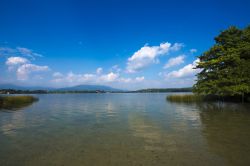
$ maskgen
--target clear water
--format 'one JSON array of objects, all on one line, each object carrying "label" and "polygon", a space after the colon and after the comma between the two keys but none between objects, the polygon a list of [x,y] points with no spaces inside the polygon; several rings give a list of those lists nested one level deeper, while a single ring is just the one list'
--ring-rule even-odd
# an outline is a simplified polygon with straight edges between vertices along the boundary
[{"label": "clear water", "polygon": [[16,111],[0,110],[0,165],[6,166],[11,165],[25,166],[64,165],[112,166],[151,165],[161,166],[170,165],[250,165],[250,105],[234,104],[205,103],[200,105],[194,104],[179,104],[167,102],[165,98],[169,94],[157,93],[150,93],[148,94],[58,94],[38,95],[39,101],[27,107]]}]

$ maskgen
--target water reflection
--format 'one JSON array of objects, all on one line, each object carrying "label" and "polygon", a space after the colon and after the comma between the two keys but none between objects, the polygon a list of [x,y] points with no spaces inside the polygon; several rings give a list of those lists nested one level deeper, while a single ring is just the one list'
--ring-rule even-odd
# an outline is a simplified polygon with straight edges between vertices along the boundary
[{"label": "water reflection", "polygon": [[107,105],[106,103],[106,109],[107,113],[106,111],[107,115],[108,116],[112,117],[116,116],[117,112],[117,110],[116,110],[114,105],[110,100]]},{"label": "water reflection", "polygon": [[11,114],[9,118],[4,119],[3,123],[2,121],[1,129],[4,135],[9,136],[13,136],[15,135],[17,130],[25,127],[25,116],[23,112],[16,112],[12,114]]},{"label": "water reflection", "polygon": [[155,165],[159,166],[164,165],[248,165],[249,160],[247,155],[250,153],[249,137],[250,124],[249,106],[244,106],[237,104],[210,104],[210,103],[198,105],[194,104],[176,104],[170,103],[165,100],[166,94],[68,94],[60,95],[57,94],[53,95],[39,95],[40,100],[35,104],[20,111],[8,113],[0,111],[0,165],[110,165],[144,165],[146,166]]},{"label": "water reflection", "polygon": [[161,128],[144,116],[135,112],[134,113],[130,113],[128,118],[128,122],[133,132],[133,136],[141,138],[144,142],[144,149],[146,150],[153,151],[157,150],[158,151],[164,150],[162,148],[162,140],[163,142],[162,136],[162,132]]},{"label": "water reflection", "polygon": [[243,104],[215,103],[210,103],[208,104],[201,104],[197,105],[200,111],[200,117],[202,124],[202,129],[203,135],[207,140],[208,146],[210,151],[222,157],[226,160],[228,165],[250,165],[250,160],[249,156],[250,152],[250,112],[249,108],[250,108],[248,104],[242,105]]}]

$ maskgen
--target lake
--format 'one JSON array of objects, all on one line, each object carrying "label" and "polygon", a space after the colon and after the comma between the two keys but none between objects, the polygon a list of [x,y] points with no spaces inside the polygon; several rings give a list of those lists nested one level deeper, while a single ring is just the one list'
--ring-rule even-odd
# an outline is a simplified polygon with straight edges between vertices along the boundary
[{"label": "lake", "polygon": [[3,166],[13,165],[24,166],[64,165],[81,166],[85,165],[90,166],[129,166],[134,165],[139,166],[164,165],[216,165],[220,166],[225,165],[250,165],[250,104],[218,103],[186,104],[172,103],[166,101],[167,93],[139,93],[107,94],[54,94],[36,95],[39,99],[39,101],[19,110],[0,110],[0,165]]}]

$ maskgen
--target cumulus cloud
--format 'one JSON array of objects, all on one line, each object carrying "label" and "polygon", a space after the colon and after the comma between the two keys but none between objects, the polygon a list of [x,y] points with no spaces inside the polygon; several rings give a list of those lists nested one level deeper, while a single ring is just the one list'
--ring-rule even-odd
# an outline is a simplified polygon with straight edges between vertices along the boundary
[{"label": "cumulus cloud", "polygon": [[185,55],[182,55],[178,56],[174,58],[170,58],[166,64],[165,63],[164,69],[165,69],[175,66],[179,65],[183,63],[184,63],[184,61]]},{"label": "cumulus cloud", "polygon": [[112,82],[116,80],[117,78],[118,80],[119,75],[120,74],[116,73],[111,72],[105,75],[102,75],[100,78],[101,81],[108,82]]},{"label": "cumulus cloud", "polygon": [[88,74],[90,73],[82,74],[78,74],[71,72],[69,72],[69,73],[65,75],[61,75],[60,77],[55,77],[52,81],[52,82],[69,83],[79,84],[80,83],[95,83],[108,82],[112,82],[117,81],[118,77],[119,79],[119,74],[111,72],[107,74],[97,75],[99,74]]},{"label": "cumulus cloud", "polygon": [[47,66],[40,66],[32,64],[24,64],[19,67],[18,68],[16,72],[17,72],[17,79],[20,80],[27,80],[29,76],[30,73],[37,72],[48,71],[49,69],[49,67]]},{"label": "cumulus cloud", "polygon": [[117,80],[118,82],[127,83],[136,83],[141,82],[145,80],[144,76],[140,76],[142,77],[137,77],[133,79],[134,78],[127,78],[121,77]]},{"label": "cumulus cloud", "polygon": [[144,79],[144,76],[140,77],[136,77],[135,80],[136,82],[140,82],[144,81],[145,77]]},{"label": "cumulus cloud", "polygon": [[119,73],[111,72],[104,74],[99,75],[97,74],[88,74],[90,73],[84,74],[78,74],[71,72],[70,72],[65,75],[57,72],[53,74],[53,78],[51,81],[51,82],[58,83],[66,84],[75,85],[83,83],[92,84],[101,84],[118,83],[136,83],[141,82],[145,80],[144,76],[133,78],[125,78],[120,76]]},{"label": "cumulus cloud", "polygon": [[76,74],[72,72],[70,72],[64,75],[64,74],[57,72],[53,74],[53,78],[54,77],[51,81],[51,82],[60,83],[78,83],[83,82],[90,79],[91,75],[87,74],[83,75],[85,74]]},{"label": "cumulus cloud", "polygon": [[6,65],[10,66],[14,65],[18,65],[27,63],[30,61],[28,59],[21,57],[9,57],[6,62]]},{"label": "cumulus cloud", "polygon": [[83,80],[86,81],[91,80],[97,76],[93,74],[84,74],[83,76]]},{"label": "cumulus cloud", "polygon": [[[47,66],[42,66],[36,65],[31,63],[29,59],[35,59],[35,57],[40,57],[43,55],[34,52],[33,50],[27,48],[21,47],[12,48],[8,47],[0,47],[0,56],[8,57],[5,63],[8,67],[8,70],[12,72],[16,72],[17,80],[26,80],[28,79],[30,74],[37,72],[41,72],[49,70],[49,67]],[[43,77],[39,75],[36,75],[32,78],[37,79],[42,79]]]},{"label": "cumulus cloud", "polygon": [[53,73],[53,77],[59,78],[57,77],[63,77],[63,74],[59,72],[55,72]]},{"label": "cumulus cloud", "polygon": [[175,43],[171,46],[170,50],[173,51],[178,51],[185,46],[184,45],[183,43]]},{"label": "cumulus cloud", "polygon": [[196,66],[199,61],[199,59],[196,60],[192,62],[194,63],[190,64],[189,64],[178,70],[170,72],[171,73],[166,74],[166,79],[171,78],[183,78],[188,77],[195,76],[195,74],[199,72],[199,69],[195,69]]},{"label": "cumulus cloud", "polygon": [[97,77],[93,74],[76,74],[72,72],[69,72],[66,76],[66,77],[67,78],[62,78],[63,81],[65,79],[65,81],[70,82],[76,82],[76,83],[89,81],[93,80],[94,77]]},{"label": "cumulus cloud", "polygon": [[179,50],[182,46],[182,44],[176,43],[171,46],[171,44],[167,42],[166,43],[162,43],[158,46],[148,46],[146,45],[137,51],[129,58],[128,59],[126,71],[129,73],[133,73],[138,71],[154,63],[158,63],[159,61],[158,57],[165,54],[169,53],[171,51],[175,51]]},{"label": "cumulus cloud", "polygon": [[129,78],[124,78],[122,76],[119,80],[119,82],[125,83],[129,83],[133,82],[133,79]]}]

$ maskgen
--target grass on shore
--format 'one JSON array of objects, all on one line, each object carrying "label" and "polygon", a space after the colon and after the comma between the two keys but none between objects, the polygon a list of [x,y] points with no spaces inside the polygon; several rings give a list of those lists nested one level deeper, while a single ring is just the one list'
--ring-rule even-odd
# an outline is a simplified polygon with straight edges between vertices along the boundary
[{"label": "grass on shore", "polygon": [[0,96],[0,108],[8,109],[12,109],[21,108],[29,105],[36,101],[38,101],[38,98],[31,96]]},{"label": "grass on shore", "polygon": [[211,102],[215,101],[230,102],[250,102],[250,97],[247,97],[242,99],[241,96],[224,96],[224,97],[216,95],[205,95],[187,94],[184,94],[180,95],[168,95],[166,99],[171,102],[179,102],[186,103],[203,102]]},{"label": "grass on shore", "polygon": [[188,103],[201,102],[222,101],[230,101],[230,97],[229,99],[227,98],[222,98],[218,96],[214,95],[204,95],[188,94],[185,94],[181,95],[171,95],[167,96],[167,100],[171,102],[183,102]]},{"label": "grass on shore", "polygon": [[171,95],[167,96],[167,100],[171,102],[188,102],[186,103],[193,102],[199,102],[204,101],[204,97],[202,96],[200,96],[192,94],[186,94],[182,95]]}]

